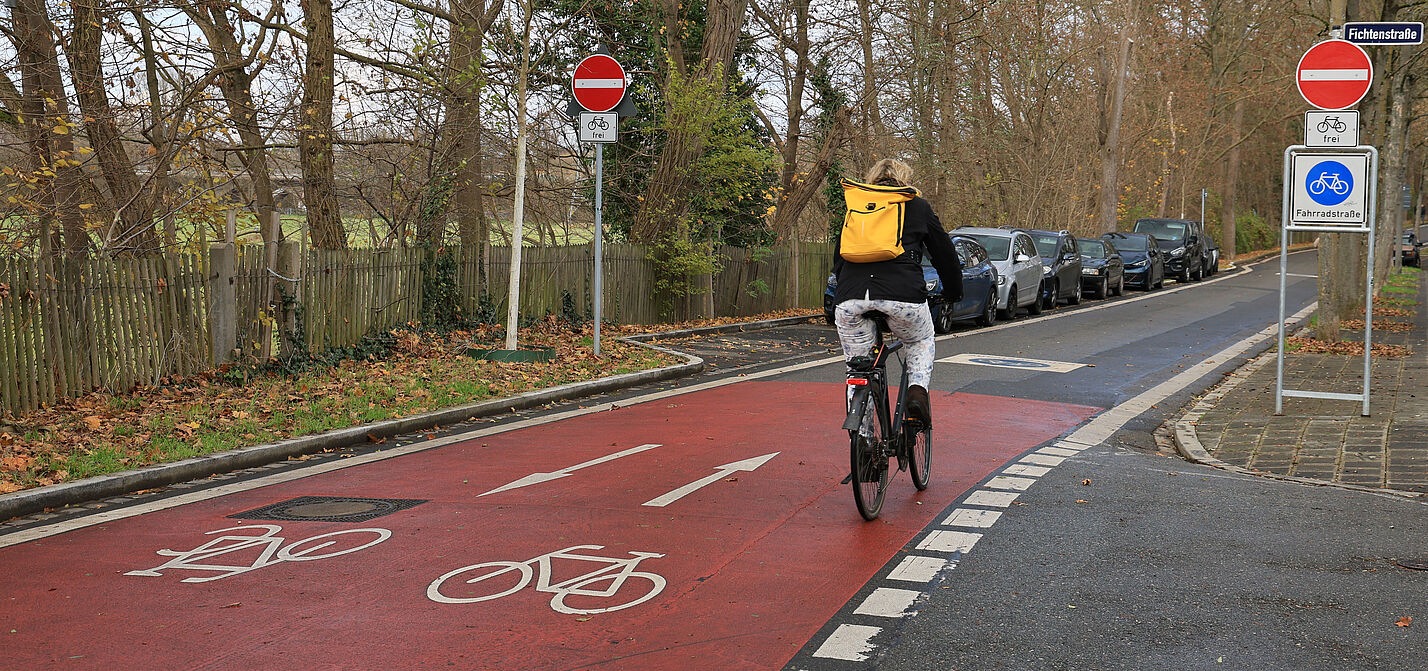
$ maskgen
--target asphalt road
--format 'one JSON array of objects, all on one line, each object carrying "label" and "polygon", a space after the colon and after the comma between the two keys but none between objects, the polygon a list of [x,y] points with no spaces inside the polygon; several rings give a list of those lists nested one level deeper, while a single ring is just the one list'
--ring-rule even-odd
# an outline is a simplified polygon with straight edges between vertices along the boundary
[{"label": "asphalt road", "polygon": [[[1400,500],[1228,475],[1158,454],[1151,432],[1197,394],[1268,343],[1242,344],[1275,321],[1278,265],[1271,260],[1248,273],[1070,308],[988,329],[966,329],[939,341],[937,365],[932,390],[937,431],[932,489],[918,494],[900,474],[879,521],[862,523],[845,485],[846,439],[838,430],[842,372],[832,329],[816,324],[663,343],[704,356],[711,366],[703,376],[451,428],[436,437],[415,436],[127,499],[13,527],[33,540],[0,543],[0,628],[11,632],[5,652],[25,668],[121,668],[133,662],[168,668],[288,668],[317,659],[336,668],[629,668],[966,669],[1419,668],[1426,620],[1402,628],[1394,623],[1425,603],[1427,574],[1399,568],[1397,559],[1423,557],[1424,507]],[[318,503],[319,516],[265,517],[264,509],[320,496],[385,497],[392,511],[359,520],[326,515],[356,502]],[[1291,314],[1313,298],[1315,257],[1291,256]],[[627,573],[570,575],[563,567],[610,563]],[[543,573],[522,589],[516,565]]]}]

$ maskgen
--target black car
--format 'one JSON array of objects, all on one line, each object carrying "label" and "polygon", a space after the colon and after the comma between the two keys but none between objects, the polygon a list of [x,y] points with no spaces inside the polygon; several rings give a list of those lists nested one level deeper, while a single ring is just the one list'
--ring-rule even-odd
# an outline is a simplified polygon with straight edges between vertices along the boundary
[{"label": "black car", "polygon": [[1199,281],[1205,276],[1208,259],[1205,235],[1199,221],[1183,219],[1146,218],[1137,220],[1133,228],[1134,232],[1151,234],[1165,255],[1165,271],[1181,282]]},{"label": "black car", "polygon": [[1083,267],[1081,277],[1083,290],[1096,298],[1105,298],[1111,295],[1119,296],[1123,293],[1125,282],[1123,261],[1113,242],[1107,239],[1078,238],[1077,242],[1082,258]]},{"label": "black car", "polygon": [[1081,299],[1082,258],[1074,235],[1065,230],[1056,232],[1041,230],[1028,230],[1041,258],[1043,267],[1042,295],[1044,308],[1054,308],[1058,302],[1064,299],[1068,305],[1079,304]]},{"label": "black car", "polygon": [[1142,233],[1117,233],[1106,233],[1101,237],[1109,242],[1118,250],[1124,265],[1125,285],[1136,286],[1147,291],[1163,286],[1166,271],[1163,254],[1154,236]]},{"label": "black car", "polygon": [[1402,264],[1408,266],[1421,267],[1421,259],[1420,248],[1424,245],[1418,240],[1415,231],[1406,231],[1403,235],[1401,246]]},{"label": "black car", "polygon": [[[990,261],[987,252],[975,239],[960,235],[948,234],[961,263],[963,298],[954,304],[947,303],[942,296],[942,282],[929,257],[924,254],[921,263],[930,312],[936,333],[943,334],[951,331],[955,322],[962,320],[974,320],[978,326],[989,326],[995,323],[997,315],[997,271]],[[834,296],[837,284],[837,276],[830,272],[824,291],[824,312],[826,323],[834,324]]]}]

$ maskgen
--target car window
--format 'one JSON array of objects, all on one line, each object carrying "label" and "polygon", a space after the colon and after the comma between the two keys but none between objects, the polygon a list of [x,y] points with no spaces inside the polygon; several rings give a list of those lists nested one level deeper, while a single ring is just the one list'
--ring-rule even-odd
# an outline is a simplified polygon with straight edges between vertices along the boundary
[{"label": "car window", "polygon": [[1115,238],[1113,242],[1118,248],[1130,251],[1147,251],[1148,239],[1140,236],[1125,236]]},{"label": "car window", "polygon": [[1066,249],[1067,254],[1074,257],[1078,253],[1077,239],[1068,237],[1065,241]]},{"label": "car window", "polygon": [[1159,239],[1170,241],[1177,241],[1183,239],[1187,232],[1187,226],[1181,222],[1162,220],[1141,220],[1136,222],[1134,230],[1136,232],[1149,234]]},{"label": "car window", "polygon": [[978,245],[968,245],[971,252],[972,265],[981,265],[987,261],[987,257],[985,251]]},{"label": "car window", "polygon": [[1096,259],[1107,258],[1106,245],[1098,241],[1086,240],[1081,242],[1080,252],[1083,257]]},{"label": "car window", "polygon": [[1045,258],[1051,258],[1057,255],[1059,236],[1051,235],[1033,234],[1035,245],[1039,255]]},{"label": "car window", "polygon": [[955,241],[955,247],[959,260],[964,267],[972,264],[970,251],[965,241]]},{"label": "car window", "polygon": [[996,236],[981,234],[969,234],[969,236],[978,241],[985,249],[988,255],[992,260],[1001,261],[1007,260],[1010,256],[1009,253],[1012,247],[1012,239],[1008,237]]},{"label": "car window", "polygon": [[1037,251],[1031,242],[1029,236],[1018,236],[1017,241],[1017,251],[1018,253],[1033,257],[1038,255]]}]

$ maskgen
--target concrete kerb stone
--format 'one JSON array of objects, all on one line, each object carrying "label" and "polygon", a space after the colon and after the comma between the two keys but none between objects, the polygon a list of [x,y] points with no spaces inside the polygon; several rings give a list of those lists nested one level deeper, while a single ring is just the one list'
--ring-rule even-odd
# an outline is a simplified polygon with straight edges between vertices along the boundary
[{"label": "concrete kerb stone", "polygon": [[1233,473],[1312,486],[1331,487],[1354,491],[1387,495],[1405,498],[1425,498],[1428,494],[1393,489],[1361,486],[1311,478],[1284,475],[1250,469],[1226,463],[1212,456],[1204,447],[1198,438],[1196,423],[1231,391],[1245,381],[1255,372],[1274,361],[1276,357],[1274,349],[1270,347],[1237,370],[1223,382],[1213,388],[1192,405],[1190,409],[1171,424],[1173,442],[1178,453],[1188,461]]},{"label": "concrete kerb stone", "polygon": [[384,438],[576,398],[697,374],[706,366],[702,358],[640,341],[640,346],[683,358],[685,362],[677,365],[562,385],[515,396],[438,410],[402,418],[372,423],[260,445],[235,449],[169,463],[0,495],[0,521],[53,508],[81,503],[184,482],[223,473],[270,464],[306,454],[368,442],[370,437]]}]

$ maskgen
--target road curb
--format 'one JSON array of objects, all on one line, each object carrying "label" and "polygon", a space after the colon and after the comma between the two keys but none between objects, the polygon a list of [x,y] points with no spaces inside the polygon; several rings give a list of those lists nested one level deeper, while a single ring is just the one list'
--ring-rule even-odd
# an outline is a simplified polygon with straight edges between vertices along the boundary
[{"label": "road curb", "polygon": [[1192,405],[1189,411],[1171,423],[1171,433],[1177,452],[1188,461],[1225,471],[1250,476],[1305,485],[1327,487],[1406,498],[1425,498],[1428,494],[1385,488],[1375,488],[1259,471],[1226,463],[1212,456],[1200,441],[1195,427],[1198,421],[1226,395],[1275,358],[1275,350],[1271,347],[1234,371],[1227,379],[1214,387]]},{"label": "road curb", "polygon": [[0,495],[0,521],[58,507],[112,497],[197,479],[221,473],[270,464],[306,454],[368,442],[373,437],[380,439],[547,404],[697,374],[706,367],[702,358],[649,343],[636,342],[641,346],[683,358],[685,363],[667,367],[571,383],[519,395],[433,411],[408,417],[366,424],[265,444],[235,449],[183,460]]}]

